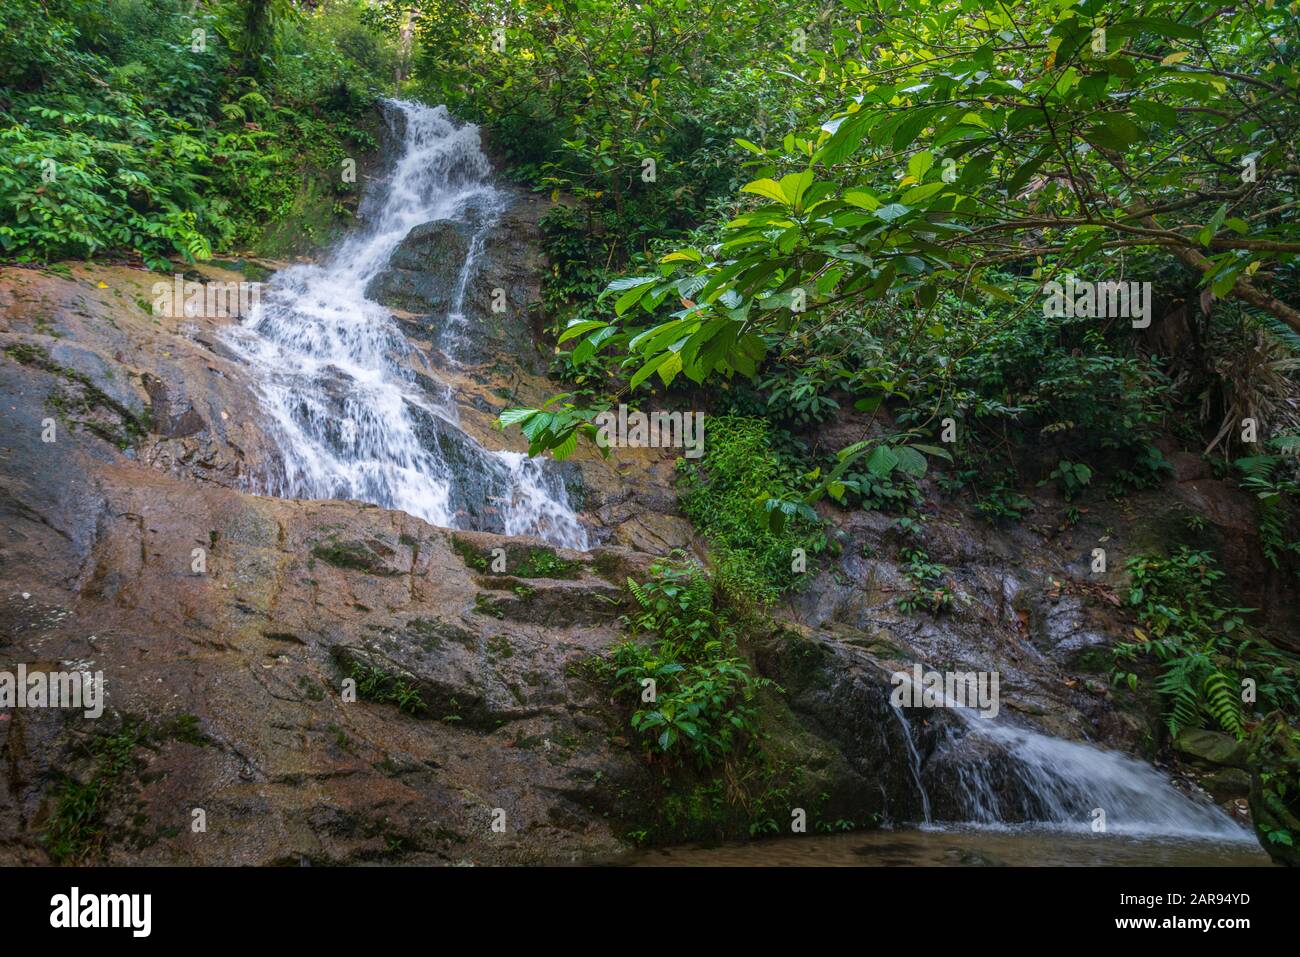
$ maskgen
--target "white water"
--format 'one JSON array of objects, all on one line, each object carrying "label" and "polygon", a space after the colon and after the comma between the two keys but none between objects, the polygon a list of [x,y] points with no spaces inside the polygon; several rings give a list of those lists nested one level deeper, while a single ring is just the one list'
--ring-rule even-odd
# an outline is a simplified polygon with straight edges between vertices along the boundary
[{"label": "white water", "polygon": [[[588,539],[565,498],[562,482],[541,463],[519,453],[488,451],[459,429],[449,389],[435,399],[420,387],[410,367],[415,361],[431,379],[438,379],[427,357],[412,350],[387,309],[365,297],[366,285],[385,268],[404,237],[415,226],[435,220],[482,218],[458,278],[446,324],[454,327],[444,341],[472,334],[463,314],[463,296],[486,230],[503,206],[504,197],[492,184],[490,164],[481,151],[477,127],[457,124],[444,108],[389,100],[390,118],[403,120],[401,154],[377,197],[367,197],[373,211],[366,228],[342,242],[326,262],[283,269],[262,292],[260,306],[230,333],[230,345],[257,371],[262,404],[277,431],[282,458],[279,473],[257,478],[255,491],[284,497],[361,500],[404,511],[443,527],[465,527],[472,521],[454,501],[467,493],[491,499],[476,510],[494,515],[493,530],[540,537],[559,546],[586,549]],[[451,466],[429,437],[429,417],[437,418],[469,452],[468,461]]]},{"label": "white water", "polygon": [[[1141,837],[1165,837],[1254,842],[1254,836],[1208,800],[1190,797],[1175,788],[1168,778],[1150,764],[1125,754],[998,723],[958,709],[967,733],[949,740],[959,753],[956,759],[957,793],[964,808],[963,821],[985,826],[1036,825],[1074,832],[1093,832],[1097,808],[1104,812],[1104,833]],[[988,747],[1005,756],[1005,760],[989,760]]]},{"label": "white water", "polygon": [[922,780],[922,774],[923,766],[920,754],[913,740],[911,725],[906,718],[902,707],[891,705],[892,710],[901,725],[903,736],[908,748],[909,766],[911,773],[922,803],[923,822],[929,824],[932,820],[932,813],[928,794]]},{"label": "white water", "polygon": [[[1057,738],[988,718],[939,690],[936,703],[959,720],[945,728],[946,739],[929,759],[956,779],[948,782],[962,811],[958,822],[984,827],[1035,826],[1064,831],[1093,832],[1097,809],[1104,813],[1104,832],[1128,836],[1254,842],[1254,836],[1211,802],[1184,794],[1152,765],[1122,753]],[[902,708],[894,707],[908,745],[911,773],[921,798],[925,824],[932,822],[931,801],[923,783],[920,757]],[[902,680],[914,684],[905,671]]]}]

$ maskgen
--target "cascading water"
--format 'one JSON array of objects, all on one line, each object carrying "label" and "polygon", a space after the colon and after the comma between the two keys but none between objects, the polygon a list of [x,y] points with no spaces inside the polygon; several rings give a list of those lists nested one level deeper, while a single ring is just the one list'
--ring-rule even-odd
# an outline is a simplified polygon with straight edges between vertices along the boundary
[{"label": "cascading water", "polygon": [[1004,757],[1000,760],[984,757],[959,763],[960,794],[970,821],[990,825],[1013,821],[1048,824],[1061,829],[1091,831],[1098,810],[1104,813],[1105,832],[1123,835],[1254,841],[1254,837],[1213,804],[1184,795],[1150,764],[1124,754],[974,717],[965,719],[972,743],[988,743]]},{"label": "cascading water", "polygon": [[[945,811],[934,815],[936,820],[995,828],[1026,826],[1085,833],[1093,832],[1099,808],[1104,814],[1104,832],[1135,837],[1254,842],[1252,834],[1207,800],[1184,795],[1152,765],[1124,754],[1050,736],[981,717],[970,709],[953,707],[957,720],[944,728],[942,741],[930,756],[926,775],[945,796]],[[929,798],[921,787],[927,822],[930,818]]]},{"label": "cascading water", "polygon": [[924,823],[930,823],[932,819],[932,813],[929,797],[922,780],[923,765],[920,754],[913,739],[912,729],[901,707],[892,706],[893,713],[901,725],[901,731],[908,750],[909,768],[920,798]]},{"label": "cascading water", "polygon": [[449,388],[437,399],[418,384],[410,364],[419,363],[430,378],[439,379],[427,357],[414,352],[387,309],[364,294],[413,227],[436,220],[474,221],[478,226],[461,269],[446,321],[456,336],[469,334],[463,313],[465,289],[488,228],[504,206],[505,197],[493,186],[490,165],[480,147],[477,127],[458,124],[443,108],[388,100],[389,120],[401,123],[401,151],[379,194],[368,198],[369,226],[342,242],[324,264],[293,266],[276,274],[243,324],[230,330],[229,344],[257,371],[262,404],[278,433],[282,459],[277,474],[255,478],[255,491],[284,497],[357,499],[404,511],[444,527],[471,527],[539,537],[559,546],[586,549],[587,537],[567,501],[561,479],[542,464],[520,453],[487,451],[459,428]]},{"label": "cascading water", "polygon": [[[924,706],[944,715],[932,725],[928,758],[922,762],[912,726],[899,706],[891,704],[907,746],[910,770],[926,825],[934,821],[998,828],[1028,825],[1062,831],[1091,832],[1103,811],[1105,832],[1128,836],[1253,842],[1253,836],[1207,799],[1185,795],[1150,764],[1124,754],[1050,736],[990,718],[935,688]],[[932,810],[931,791],[939,796],[939,809]],[[914,684],[906,672],[901,673],[905,682]]]}]

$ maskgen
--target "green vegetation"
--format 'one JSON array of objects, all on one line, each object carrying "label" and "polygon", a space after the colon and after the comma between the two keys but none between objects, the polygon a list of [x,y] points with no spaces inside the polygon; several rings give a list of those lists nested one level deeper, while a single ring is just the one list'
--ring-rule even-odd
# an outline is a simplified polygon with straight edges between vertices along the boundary
[{"label": "green vegetation", "polygon": [[307,202],[339,214],[356,187],[341,176],[341,162],[375,145],[364,114],[386,81],[392,48],[377,30],[373,10],[360,0],[333,0],[305,8],[289,2],[180,3],[175,0],[12,0],[0,12],[0,248],[18,262],[128,252],[164,269],[170,256],[205,260],[216,250],[257,247],[268,225],[306,214]]},{"label": "green vegetation", "polygon": [[[728,616],[715,608],[712,582],[697,565],[680,559],[672,563],[658,563],[651,568],[652,577],[641,585],[630,579],[627,584],[640,610],[625,620],[631,639],[615,648],[612,658],[619,696],[642,703],[632,714],[629,723],[649,751],[674,757],[684,750],[699,767],[706,769],[736,753],[756,729],[755,691],[772,683],[752,675],[748,664],[736,655],[734,629]],[[648,634],[649,642],[635,640]]]},{"label": "green vegetation", "polygon": [[347,542],[340,542],[332,540],[314,545],[310,553],[315,558],[340,568],[362,571],[374,575],[391,575],[395,573],[375,551],[369,544],[357,541]]},{"label": "green vegetation", "polygon": [[513,576],[527,578],[570,578],[575,576],[580,564],[560,558],[554,551],[544,548],[531,548],[523,559],[518,562],[510,572]]},{"label": "green vegetation", "polygon": [[809,553],[821,550],[823,540],[816,533],[817,515],[793,494],[795,478],[773,450],[768,425],[761,419],[719,416],[708,419],[704,457],[697,462],[683,459],[679,463],[679,497],[683,511],[714,545],[718,582],[731,594],[765,604],[795,585],[801,576],[795,571],[796,549]]},{"label": "green vegetation", "polygon": [[484,573],[490,572],[522,578],[540,578],[569,579],[580,575],[581,563],[562,558],[552,549],[540,546],[522,547],[515,545],[506,546],[500,565],[494,565],[494,555],[482,553],[464,539],[453,536],[451,546],[468,567]]},{"label": "green vegetation", "polygon": [[611,689],[632,737],[655,778],[654,795],[625,795],[624,811],[634,828],[628,836],[639,843],[731,839],[780,833],[795,806],[807,809],[810,829],[826,832],[860,826],[830,810],[829,796],[819,789],[825,779],[807,766],[818,746],[805,737],[781,700],[785,692],[771,680],[755,674],[742,649],[738,614],[726,606],[713,581],[698,564],[680,552],[652,566],[646,582],[627,581],[636,609],[622,619],[628,639],[611,649],[609,655],[584,662],[574,674]]},{"label": "green vegetation", "polygon": [[428,710],[417,689],[402,677],[385,671],[377,666],[354,660],[348,666],[347,676],[355,680],[358,697],[372,702],[396,705],[399,709],[413,715],[422,715]]},{"label": "green vegetation", "polygon": [[1257,831],[1263,836],[1264,847],[1277,863],[1293,867],[1300,866],[1300,732],[1293,718],[1289,719],[1280,712],[1272,712],[1261,721],[1251,738],[1251,763],[1254,770],[1250,794],[1250,807]]},{"label": "green vegetation", "polygon": [[1296,659],[1260,641],[1244,623],[1250,610],[1221,604],[1221,572],[1210,554],[1182,547],[1170,556],[1137,556],[1126,563],[1131,580],[1128,600],[1141,626],[1133,631],[1136,641],[1119,643],[1115,649],[1117,667],[1114,678],[1136,689],[1140,676],[1127,668],[1140,659],[1153,660],[1160,668],[1154,687],[1164,704],[1166,726],[1174,737],[1185,728],[1217,727],[1237,737],[1244,738],[1249,717],[1242,702],[1246,680],[1254,688],[1251,710],[1285,709],[1290,714],[1300,713],[1300,687]]},{"label": "green vegetation", "polygon": [[116,805],[129,788],[131,778],[143,764],[137,753],[140,749],[156,750],[167,741],[179,741],[196,746],[206,746],[210,740],[198,729],[198,720],[194,715],[183,714],[161,721],[152,721],[130,716],[123,719],[116,731],[97,731],[76,747],[76,754],[91,761],[90,771],[80,777],[67,777],[58,792],[56,803],[45,824],[43,840],[52,859],[59,864],[79,864],[103,852],[110,841],[126,837],[148,840],[147,836],[131,833],[128,827],[109,823]]},{"label": "green vegetation", "polygon": [[[1277,451],[1237,459],[1233,464],[1241,474],[1241,487],[1255,495],[1257,502],[1257,524],[1263,555],[1275,569],[1287,555],[1300,555],[1300,536],[1294,504],[1300,494],[1300,487],[1292,460],[1285,453],[1298,447],[1300,436],[1289,435],[1276,438],[1270,443]],[[1293,569],[1300,576],[1300,564]]]},{"label": "green vegetation", "polygon": [[945,583],[949,569],[942,564],[932,561],[923,549],[903,549],[902,556],[906,562],[904,572],[914,589],[897,600],[899,608],[908,612],[923,608],[936,615],[951,609],[954,595],[950,586]]}]

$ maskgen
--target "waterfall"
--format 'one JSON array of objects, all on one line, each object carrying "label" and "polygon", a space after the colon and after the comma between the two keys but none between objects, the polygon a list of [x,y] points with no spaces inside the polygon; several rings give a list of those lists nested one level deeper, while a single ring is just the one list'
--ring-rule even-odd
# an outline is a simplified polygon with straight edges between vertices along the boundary
[{"label": "waterfall", "polygon": [[900,724],[902,734],[908,750],[909,768],[921,802],[924,823],[932,823],[932,812],[929,797],[922,780],[923,764],[920,754],[913,739],[911,724],[907,720],[901,707],[891,705],[891,709]]},{"label": "waterfall", "polygon": [[928,760],[932,791],[941,789],[948,799],[948,812],[934,817],[983,826],[1037,825],[1063,831],[1090,832],[1103,812],[1104,832],[1129,836],[1254,842],[1253,835],[1203,796],[1187,796],[1152,765],[1123,753],[1063,739],[982,717],[966,708],[952,708],[958,720],[945,726],[942,740]]},{"label": "waterfall", "polygon": [[[938,688],[925,690],[924,714],[937,718],[926,761],[922,762],[903,708],[890,701],[908,744],[911,775],[920,795],[925,820],[990,827],[1029,825],[1067,831],[1110,833],[1132,836],[1254,841],[1252,834],[1202,796],[1187,796],[1150,764],[1119,752],[1058,738],[992,718]],[[908,671],[894,671],[891,676],[923,694]]]},{"label": "waterfall", "polygon": [[[520,453],[487,451],[460,428],[450,389],[438,377],[428,358],[410,346],[387,309],[364,296],[367,285],[384,269],[408,232],[417,225],[445,218],[479,225],[460,271],[447,323],[456,325],[455,336],[472,336],[462,310],[465,288],[487,231],[507,201],[496,187],[475,126],[457,123],[444,108],[387,100],[390,117],[401,120],[401,147],[390,175],[367,200],[368,225],[341,242],[324,263],[289,267],[275,275],[242,325],[229,330],[228,343],[256,371],[262,405],[276,433],[282,457],[275,474],[254,477],[252,491],[281,497],[360,500],[408,512],[436,525],[536,536],[559,546],[586,549],[587,537],[567,500],[563,482],[553,469]],[[416,364],[444,389],[441,397],[420,386],[411,367]]]}]

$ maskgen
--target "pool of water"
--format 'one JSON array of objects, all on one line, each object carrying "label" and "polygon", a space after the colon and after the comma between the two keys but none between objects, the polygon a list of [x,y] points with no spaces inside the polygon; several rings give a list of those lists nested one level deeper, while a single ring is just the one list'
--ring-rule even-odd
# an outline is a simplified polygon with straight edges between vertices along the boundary
[{"label": "pool of water", "polygon": [[1271,865],[1268,857],[1255,843],[1243,840],[1225,841],[1138,837],[1057,831],[1035,828],[978,828],[955,826],[897,829],[835,835],[777,838],[744,844],[712,846],[683,846],[642,851],[632,863],[637,866],[1065,866],[1111,866],[1230,867]]}]

